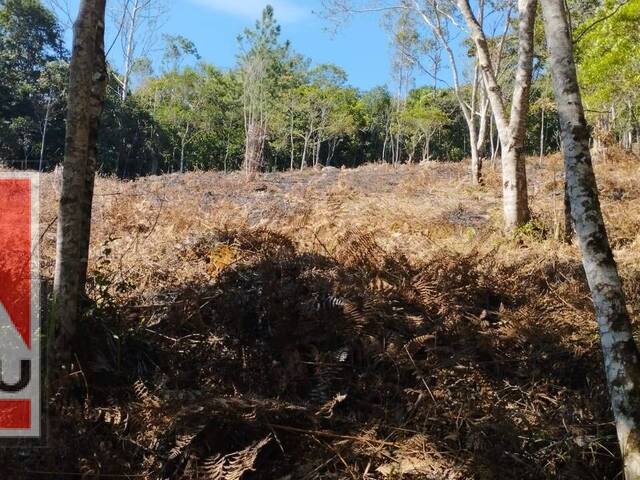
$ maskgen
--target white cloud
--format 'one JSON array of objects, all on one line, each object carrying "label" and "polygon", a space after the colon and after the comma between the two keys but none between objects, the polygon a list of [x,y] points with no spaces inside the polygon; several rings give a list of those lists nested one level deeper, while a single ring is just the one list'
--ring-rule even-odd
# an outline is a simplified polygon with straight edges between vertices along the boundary
[{"label": "white cloud", "polygon": [[274,7],[275,15],[278,20],[283,23],[289,23],[298,21],[304,18],[310,13],[310,9],[303,7],[292,0],[192,0],[193,2],[221,12],[250,18],[251,19],[257,19],[266,5],[269,4]]}]

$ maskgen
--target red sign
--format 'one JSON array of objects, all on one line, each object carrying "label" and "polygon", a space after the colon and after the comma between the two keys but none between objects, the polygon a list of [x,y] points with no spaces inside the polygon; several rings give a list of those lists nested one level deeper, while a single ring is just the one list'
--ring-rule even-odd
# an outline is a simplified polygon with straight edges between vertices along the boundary
[{"label": "red sign", "polygon": [[39,323],[39,300],[38,215],[38,176],[33,174],[0,173],[0,437],[40,437],[40,368]]}]

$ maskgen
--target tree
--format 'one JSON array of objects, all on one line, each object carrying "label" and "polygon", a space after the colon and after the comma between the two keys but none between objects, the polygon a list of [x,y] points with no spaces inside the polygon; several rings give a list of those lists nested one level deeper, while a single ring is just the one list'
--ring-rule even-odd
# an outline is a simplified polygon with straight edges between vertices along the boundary
[{"label": "tree", "polygon": [[132,178],[139,175],[156,174],[167,165],[164,156],[169,144],[168,132],[154,115],[155,107],[153,101],[147,102],[145,97],[137,92],[131,95],[123,102],[121,98],[119,84],[114,72],[110,72],[109,81],[103,114],[101,118],[101,130],[98,145],[98,168],[100,172],[107,174],[114,174],[121,178]]},{"label": "tree", "polygon": [[74,337],[75,329],[80,313],[80,302],[86,282],[93,189],[97,158],[97,142],[100,116],[105,98],[107,76],[104,45],[105,0],[82,0],[74,27],[73,48],[70,66],[70,74],[64,166],[58,220],[56,259],[54,279],[54,316],[58,324],[58,353],[63,356]]},{"label": "tree", "polygon": [[121,87],[121,100],[125,100],[129,94],[132,75],[139,60],[146,58],[146,54],[155,37],[159,22],[166,12],[164,0],[119,0],[113,14],[118,28],[121,41],[123,63],[121,75],[116,77]]},{"label": "tree", "polygon": [[532,78],[533,58],[533,37],[537,6],[537,0],[524,0],[518,2],[519,19],[518,38],[518,65],[516,70],[511,112],[508,120],[500,86],[497,80],[496,71],[488,46],[487,39],[481,25],[473,13],[469,0],[457,0],[458,7],[465,19],[476,48],[476,52],[485,87],[485,91],[489,100],[502,146],[503,203],[505,229],[511,230],[526,223],[530,218],[524,149],[526,126],[529,104],[529,92]]},{"label": "tree", "polygon": [[307,155],[310,145],[320,126],[319,111],[315,100],[320,96],[319,87],[316,85],[305,84],[300,86],[293,91],[293,95],[294,115],[300,117],[301,127],[293,133],[303,139],[303,145],[300,166],[301,170],[308,166]]},{"label": "tree", "polygon": [[431,91],[423,90],[413,91],[409,99],[407,108],[402,115],[403,123],[411,136],[424,143],[422,151],[422,161],[426,161],[430,160],[430,145],[434,134],[448,124],[449,120],[445,112],[436,105]]},{"label": "tree", "polygon": [[303,113],[299,103],[303,101],[300,97],[301,92],[300,87],[308,81],[310,60],[300,55],[292,54],[286,70],[279,80],[279,98],[269,119],[269,128],[273,134],[269,145],[277,151],[288,152],[289,169],[293,171],[296,155],[299,150],[296,146],[296,140],[300,135],[303,119]]},{"label": "tree", "polygon": [[50,125],[64,109],[67,92],[68,77],[69,67],[66,61],[59,60],[47,63],[46,67],[38,81],[38,94],[34,96],[35,100],[35,109],[36,115],[39,121],[39,128],[41,133],[39,158],[38,165],[38,171],[42,171],[45,166],[45,151],[47,136]]},{"label": "tree", "polygon": [[202,78],[195,69],[187,68],[181,72],[171,71],[159,79],[155,80],[149,87],[157,96],[156,117],[165,125],[167,129],[174,132],[178,139],[179,163],[179,171],[184,172],[187,167],[186,160],[186,148],[193,140],[198,131],[202,113],[201,109],[204,99],[201,94]]},{"label": "tree", "polygon": [[[505,228],[511,230],[527,222],[530,217],[524,156],[524,139],[528,107],[528,94],[531,83],[533,56],[533,37],[536,13],[537,0],[518,1],[519,21],[518,35],[519,55],[518,67],[516,71],[510,121],[507,120],[502,91],[496,76],[497,67],[492,58],[488,40],[483,28],[484,16],[484,1],[479,1],[479,16],[475,15],[468,0],[457,0],[453,2],[441,0],[390,0],[374,7],[361,9],[354,8],[350,0],[327,0],[332,11],[347,14],[356,11],[399,11],[405,18],[411,11],[423,22],[436,42],[444,49],[452,75],[454,90],[468,127],[474,182],[479,179],[480,163],[478,152],[479,139],[476,124],[478,90],[480,77],[491,107],[502,145],[503,204]],[[475,76],[472,86],[471,103],[464,98],[460,75],[450,31],[451,26],[459,28],[455,19],[456,11],[462,14],[474,44],[478,68],[474,68]]]},{"label": "tree", "polygon": [[278,79],[286,65],[289,54],[289,46],[288,42],[281,44],[279,40],[281,30],[275,18],[273,8],[269,5],[263,10],[261,18],[252,29],[246,29],[239,39],[241,53],[238,57],[238,65],[243,87],[243,105],[245,129],[245,148],[244,169],[249,176],[259,170],[262,166],[265,143],[267,138],[267,127],[273,111],[273,100],[279,96],[279,84]]},{"label": "tree", "polygon": [[630,149],[633,141],[640,142],[640,95],[637,87],[640,83],[640,32],[638,26],[640,22],[640,3],[636,1],[616,2],[610,0],[604,2],[592,17],[588,17],[576,29],[574,36],[577,52],[579,77],[587,106],[597,120],[597,127],[605,134],[613,133],[619,140],[623,147]]},{"label": "tree", "polygon": [[315,124],[315,147],[313,151],[313,166],[319,165],[323,142],[329,142],[329,150],[326,163],[329,164],[335,151],[336,144],[342,136],[354,131],[355,127],[352,111],[356,104],[355,93],[345,88],[347,74],[343,69],[331,64],[321,64],[312,69],[309,73],[312,89],[306,90],[310,97],[305,103],[310,109],[310,114]]},{"label": "tree", "polygon": [[572,39],[563,0],[541,0],[554,90],[561,127],[567,184],[572,216],[587,278],[592,296],[599,328],[607,381],[623,461],[626,480],[640,480],[640,355],[634,339],[621,281],[609,242],[601,211],[589,147],[589,132],[584,113],[573,55]]},{"label": "tree", "polygon": [[242,89],[237,77],[233,72],[222,72],[213,66],[203,65],[200,70],[203,79],[199,90],[200,100],[200,120],[198,125],[200,132],[192,149],[200,149],[201,153],[195,155],[195,165],[201,168],[207,168],[215,167],[226,171],[231,167],[235,169],[239,167],[238,159],[241,155],[243,146],[241,101]]},{"label": "tree", "polygon": [[50,92],[51,85],[46,78],[51,72],[50,67],[58,62],[64,61],[66,53],[62,43],[62,33],[53,13],[34,0],[4,0],[0,4],[0,84],[0,158],[8,163],[12,162],[17,158],[22,158],[22,167],[26,167],[42,138],[41,131],[42,122],[39,113],[45,110],[51,95],[57,94],[64,87],[59,85],[55,92]]},{"label": "tree", "polygon": [[[413,78],[416,60],[411,51],[420,50],[421,41],[414,18],[407,9],[401,9],[392,28],[392,42],[394,49],[392,64],[392,74],[397,88],[394,100],[393,127],[391,131],[393,135],[391,146],[392,156],[392,163],[397,164],[401,162],[401,146],[403,139],[402,111],[405,107],[406,98],[413,83]],[[410,157],[412,157],[416,144],[412,141],[413,147]]]},{"label": "tree", "polygon": [[355,135],[358,127],[357,115],[357,93],[354,89],[344,88],[330,88],[327,93],[325,98],[329,106],[327,116],[327,126],[324,130],[322,138],[326,142],[327,146],[327,152],[325,165],[331,165],[335,155],[336,149],[340,143],[350,136]]},{"label": "tree", "polygon": [[390,135],[391,107],[392,100],[389,91],[383,87],[377,87],[361,95],[359,102],[359,109],[363,118],[364,127],[362,132],[366,135],[361,139],[365,152],[365,159],[369,161],[376,160],[386,161]]},{"label": "tree", "polygon": [[180,35],[171,35],[163,34],[164,49],[162,59],[165,69],[175,72],[179,71],[185,58],[191,56],[198,60],[201,58],[195,45],[192,41],[185,37]]},{"label": "tree", "polygon": [[540,116],[539,143],[539,161],[541,165],[545,152],[545,116],[547,113],[555,111],[555,105],[552,99],[543,94],[531,105],[533,112],[539,112]]}]

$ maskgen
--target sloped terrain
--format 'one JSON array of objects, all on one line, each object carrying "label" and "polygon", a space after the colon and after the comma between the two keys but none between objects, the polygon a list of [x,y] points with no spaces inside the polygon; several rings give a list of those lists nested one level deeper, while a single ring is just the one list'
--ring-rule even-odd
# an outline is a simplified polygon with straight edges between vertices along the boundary
[{"label": "sloped terrain", "polygon": [[[619,458],[603,376],[596,325],[576,246],[562,243],[563,213],[561,159],[554,157],[530,164],[531,202],[536,219],[509,238],[500,233],[499,174],[489,166],[484,187],[470,187],[465,165],[369,166],[354,170],[269,174],[247,183],[240,174],[191,173],[124,182],[102,177],[96,186],[89,307],[72,372],[53,372],[48,401],[50,443],[47,449],[2,451],[0,461],[10,478],[279,479],[493,479],[512,478],[613,479],[619,475]],[[639,208],[637,160],[619,155],[597,166],[603,203],[633,316],[639,311],[640,267],[637,260]],[[55,177],[43,177],[42,248],[45,280],[51,276],[55,235]]]}]

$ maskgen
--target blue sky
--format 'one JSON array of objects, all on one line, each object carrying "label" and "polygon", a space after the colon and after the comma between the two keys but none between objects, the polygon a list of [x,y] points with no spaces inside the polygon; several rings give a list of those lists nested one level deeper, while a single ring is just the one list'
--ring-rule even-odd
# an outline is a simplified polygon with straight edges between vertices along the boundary
[{"label": "blue sky", "polygon": [[[312,59],[314,63],[335,63],[347,71],[350,84],[364,90],[380,85],[391,84],[391,51],[388,33],[383,29],[380,16],[375,14],[358,14],[336,29],[335,25],[316,13],[322,10],[321,0],[167,0],[170,6],[166,20],[162,25],[162,33],[185,36],[194,42],[203,60],[224,68],[233,67],[237,50],[236,36],[247,26],[252,26],[266,4],[274,5],[276,17],[282,25],[282,38],[290,40],[294,50]],[[69,4],[69,16],[75,18],[78,0],[66,0]],[[112,50],[112,63],[119,66],[118,47]],[[427,81],[418,75],[417,84]],[[67,32],[68,42],[71,32]]]},{"label": "blue sky", "polygon": [[359,88],[366,89],[388,82],[390,75],[390,52],[388,35],[380,26],[380,18],[373,15],[359,15],[333,33],[326,30],[335,30],[334,26],[314,12],[321,9],[320,0],[219,0],[180,0],[175,2],[169,19],[164,28],[168,32],[183,34],[193,41],[204,59],[222,67],[229,67],[234,64],[237,47],[236,37],[245,27],[253,25],[267,3],[271,3],[282,26],[282,37],[291,41],[293,49],[312,59],[313,63],[334,63],[345,69],[349,75],[350,83]]}]

